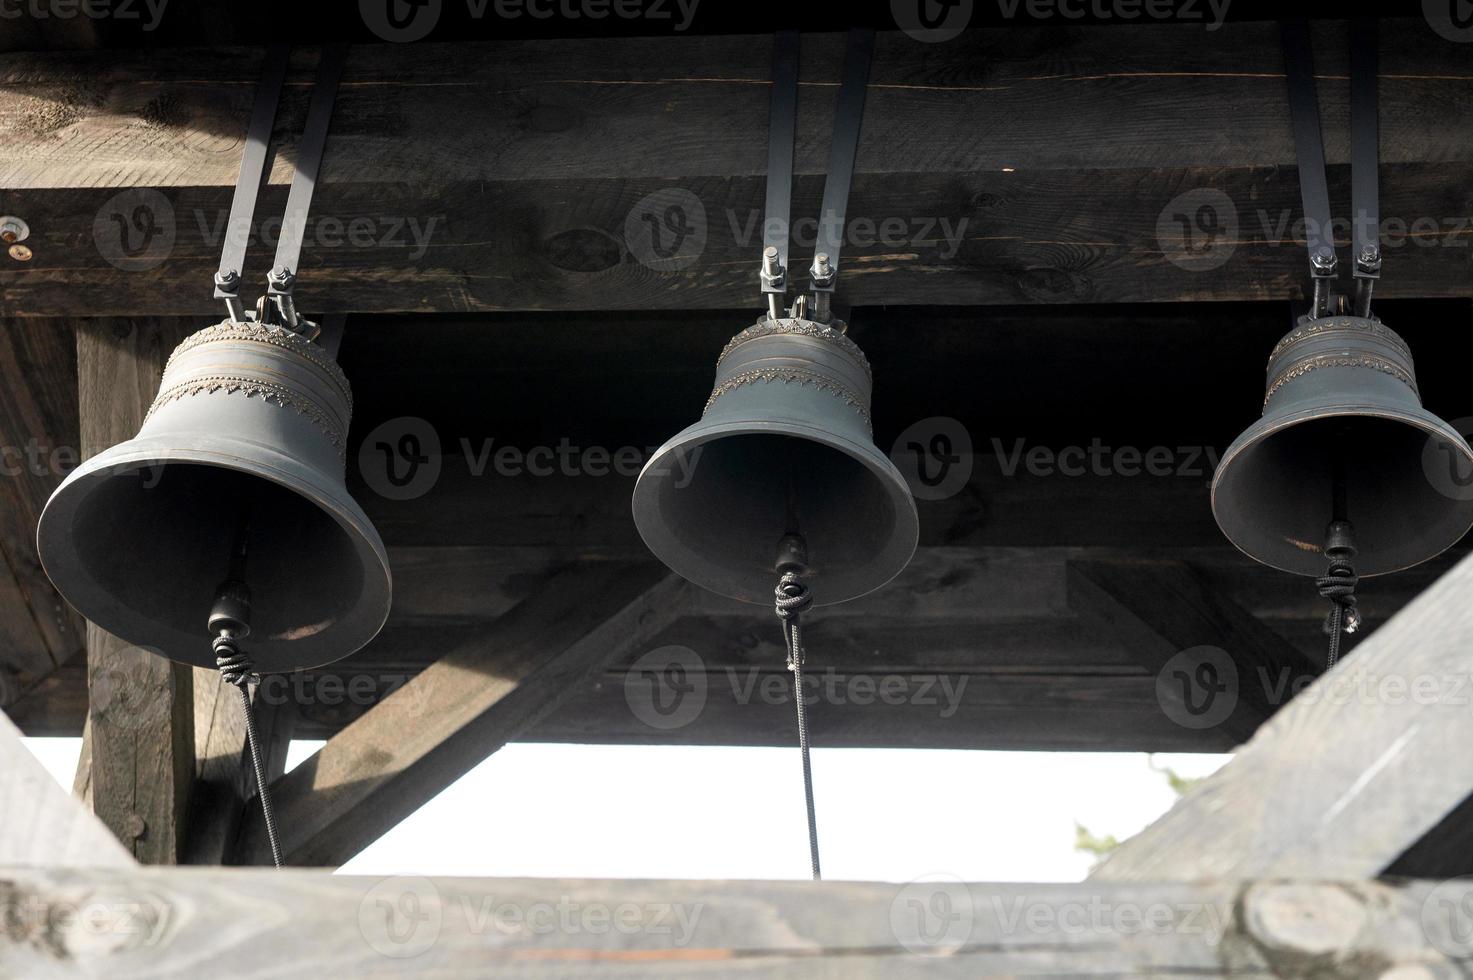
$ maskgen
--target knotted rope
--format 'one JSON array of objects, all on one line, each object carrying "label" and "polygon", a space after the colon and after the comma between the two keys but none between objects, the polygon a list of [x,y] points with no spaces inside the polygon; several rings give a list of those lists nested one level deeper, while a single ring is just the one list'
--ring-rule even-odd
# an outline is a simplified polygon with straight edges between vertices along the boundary
[{"label": "knotted rope", "polygon": [[788,669],[793,672],[797,723],[806,804],[811,867],[813,880],[821,880],[819,851],[804,698],[803,675],[804,651],[802,642],[801,615],[812,605],[812,596],[799,571],[790,566],[783,571],[775,591],[776,613],[781,619],[788,656]]}]

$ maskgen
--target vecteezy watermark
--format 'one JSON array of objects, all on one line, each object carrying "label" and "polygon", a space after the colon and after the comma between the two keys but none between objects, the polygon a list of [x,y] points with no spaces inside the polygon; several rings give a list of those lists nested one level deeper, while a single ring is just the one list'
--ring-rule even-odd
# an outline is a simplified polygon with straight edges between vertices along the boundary
[{"label": "vecteezy watermark", "polygon": [[974,11],[974,0],[891,0],[891,14],[898,28],[914,39],[926,43],[938,43],[948,41],[958,36],[970,24]]},{"label": "vecteezy watermark", "polygon": [[359,902],[359,930],[372,949],[387,957],[405,959],[420,956],[435,945],[447,921],[454,919],[458,930],[474,936],[499,937],[589,936],[660,936],[676,947],[690,945],[704,908],[704,903],[640,902],[601,902],[565,894],[544,898],[475,893],[461,888],[448,898],[434,882],[424,877],[390,877],[377,882]]},{"label": "vecteezy watermark", "polygon": [[1239,215],[1232,199],[1225,193],[1214,188],[1196,188],[1175,196],[1158,215],[1156,230],[1158,246],[1169,262],[1188,271],[1197,272],[1218,268],[1230,259],[1238,243]]},{"label": "vecteezy watermark", "polygon": [[[569,21],[640,20],[657,25],[668,25],[675,33],[689,30],[701,0],[465,0],[466,12],[471,19],[480,20],[489,16],[512,21],[524,19],[542,21],[557,19]],[[359,0],[359,10],[363,22],[375,35],[388,42],[410,42],[425,39],[440,21],[446,0]]]},{"label": "vecteezy watermark", "polygon": [[178,231],[172,204],[161,192],[150,188],[133,188],[121,192],[108,199],[96,213],[93,224],[93,239],[100,255],[112,266],[126,272],[147,271],[157,267],[169,258],[175,245]]},{"label": "vecteezy watermark", "polygon": [[1420,911],[1420,918],[1423,932],[1430,945],[1443,954],[1461,960],[1473,958],[1473,877],[1461,877],[1443,881],[1434,887],[1424,899]]},{"label": "vecteezy watermark", "polygon": [[[790,234],[792,243],[805,250],[816,246],[821,230],[827,238],[841,238],[846,247],[867,248],[881,247],[915,249],[936,247],[939,259],[953,259],[959,251],[969,224],[968,217],[953,218],[948,216],[892,216],[879,217],[860,215],[847,216],[842,229],[837,227],[838,215],[826,214],[821,217],[803,217],[791,222]],[[744,248],[756,247],[759,231],[767,230],[763,216],[754,209],[744,214],[728,207],[726,221],[735,244]]]},{"label": "vecteezy watermark", "polygon": [[890,928],[897,941],[906,949],[919,955],[938,956],[954,954],[971,940],[977,922],[971,888],[961,879],[950,874],[934,873],[912,880],[900,888],[892,901],[890,911]]},{"label": "vecteezy watermark", "polygon": [[624,693],[626,703],[635,717],[650,728],[662,731],[676,730],[687,726],[699,717],[706,704],[708,684],[704,661],[694,651],[684,646],[672,645],[650,650],[633,663],[625,674]]},{"label": "vecteezy watermark", "polygon": [[200,238],[208,246],[219,249],[228,238],[234,244],[276,246],[289,220],[293,226],[300,225],[305,245],[318,250],[348,248],[363,249],[376,248],[404,250],[409,261],[418,261],[427,253],[436,230],[446,219],[445,215],[418,216],[412,215],[358,215],[348,218],[333,215],[289,214],[265,216],[256,224],[254,218],[232,225],[227,211],[217,210],[212,216],[202,209],[194,209],[193,216]]},{"label": "vecteezy watermark", "polygon": [[1433,31],[1446,40],[1461,43],[1473,41],[1473,5],[1466,0],[1423,0],[1422,9],[1424,18]]},{"label": "vecteezy watermark", "polygon": [[972,475],[974,461],[971,434],[960,421],[949,417],[931,417],[914,423],[901,432],[892,445],[889,457],[905,479],[914,497],[926,500],[940,500],[952,498],[966,486]]},{"label": "vecteezy watermark", "polygon": [[[461,436],[457,441],[459,456],[443,456],[439,432],[425,419],[407,416],[388,420],[374,428],[363,440],[358,453],[359,471],[370,488],[388,500],[408,500],[423,496],[435,487],[446,464],[459,458],[471,478],[496,477],[637,477],[658,447],[577,445],[565,436],[554,445],[521,446],[499,443],[495,437],[476,439]],[[677,489],[688,487],[694,477],[703,449],[698,447],[688,453],[670,453],[668,463]]]},{"label": "vecteezy watermark", "polygon": [[1011,478],[1021,471],[1030,476],[1079,478],[1089,476],[1208,478],[1215,470],[1221,456],[1214,447],[1181,446],[1154,446],[1143,449],[1135,446],[1109,446],[1096,436],[1087,446],[1052,447],[1039,445],[1029,446],[1024,438],[1015,439],[1010,447],[997,438],[990,440],[1002,475]]},{"label": "vecteezy watermark", "polygon": [[102,885],[75,899],[10,892],[0,899],[0,931],[12,942],[46,949],[59,958],[69,960],[78,955],[93,956],[155,946],[167,931],[171,920],[169,902],[136,885],[130,885],[126,894],[111,894],[112,888]]},{"label": "vecteezy watermark", "polygon": [[80,462],[80,453],[75,446],[51,446],[32,436],[23,446],[0,446],[0,476],[17,477],[26,474],[39,477],[64,476],[71,472]]},{"label": "vecteezy watermark", "polygon": [[438,939],[443,926],[445,909],[438,889],[432,880],[420,877],[390,877],[376,883],[364,896],[360,903],[358,917],[360,932],[371,948],[382,955],[394,958],[413,958],[426,952]]},{"label": "vecteezy watermark", "polygon": [[629,253],[641,264],[655,272],[664,273],[679,271],[693,265],[705,250],[708,232],[706,210],[699,198],[685,188],[671,187],[656,191],[640,199],[628,212],[624,226],[624,241]]},{"label": "vecteezy watermark", "polygon": [[[640,657],[625,674],[624,694],[633,715],[651,728],[667,732],[685,727],[697,719],[713,694],[737,704],[792,705],[795,695],[791,673],[783,669],[735,668],[709,669],[703,659],[688,647],[671,645],[653,650]],[[864,707],[906,705],[934,709],[938,718],[949,719],[959,710],[969,677],[931,673],[845,674],[831,669],[803,672],[805,704]]]},{"label": "vecteezy watermark", "polygon": [[45,19],[70,20],[80,17],[95,20],[138,21],[143,31],[150,32],[158,27],[169,0],[0,0],[0,21],[17,19],[24,17],[35,20]]},{"label": "vecteezy watermark", "polygon": [[997,0],[1000,13],[1009,20],[1024,17],[1036,20],[1064,19],[1078,21],[1086,18],[1103,22],[1151,20],[1164,21],[1203,22],[1207,31],[1216,31],[1224,22],[1232,0]]},{"label": "vecteezy watermark", "polygon": [[160,648],[149,646],[135,646],[119,652],[104,664],[89,671],[89,702],[94,713],[122,729],[137,731],[154,726],[160,722],[168,709],[166,700],[155,695],[157,674],[169,670],[168,659]]},{"label": "vecteezy watermark", "polygon": [[1167,661],[1158,672],[1155,687],[1157,700],[1164,714],[1172,721],[1185,728],[1196,730],[1214,727],[1227,719],[1237,705],[1239,694],[1239,678],[1237,666],[1227,652],[1217,647],[1203,645],[1181,651]]},{"label": "vecteezy watermark", "polygon": [[[1463,501],[1473,499],[1473,464],[1450,444],[1442,439],[1429,437],[1424,444],[1422,455],[1422,463],[1425,475],[1436,491],[1451,499]],[[1453,420],[1448,424],[1466,439],[1473,431],[1473,416],[1466,416]]]}]

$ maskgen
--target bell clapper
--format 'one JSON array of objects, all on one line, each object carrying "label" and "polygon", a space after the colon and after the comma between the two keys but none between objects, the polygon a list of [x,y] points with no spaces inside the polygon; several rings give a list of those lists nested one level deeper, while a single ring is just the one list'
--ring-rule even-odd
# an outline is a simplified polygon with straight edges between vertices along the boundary
[{"label": "bell clapper", "polygon": [[247,515],[242,520],[232,550],[228,577],[217,589],[207,624],[218,668],[224,681],[239,690],[246,724],[247,740],[274,865],[279,869],[282,865],[279,842],[260,747],[249,689],[251,678],[257,677],[251,657],[242,649],[241,644],[251,633],[252,592],[244,579],[251,520]]},{"label": "bell clapper", "polygon": [[1342,436],[1335,460],[1332,493],[1332,518],[1327,528],[1324,551],[1328,564],[1326,574],[1315,581],[1320,595],[1332,602],[1332,607],[1323,626],[1330,637],[1326,669],[1332,668],[1339,659],[1341,633],[1355,633],[1362,622],[1354,590],[1359,582],[1352,563],[1357,553],[1353,524],[1349,521],[1344,463],[1345,440]]},{"label": "bell clapper", "polygon": [[803,684],[804,651],[801,630],[801,615],[811,605],[812,597],[804,578],[808,570],[806,543],[802,535],[791,531],[779,539],[775,570],[780,574],[776,592],[776,611],[782,622],[789,669],[794,674],[794,696],[804,787],[810,850],[812,880],[821,880],[821,874]]}]

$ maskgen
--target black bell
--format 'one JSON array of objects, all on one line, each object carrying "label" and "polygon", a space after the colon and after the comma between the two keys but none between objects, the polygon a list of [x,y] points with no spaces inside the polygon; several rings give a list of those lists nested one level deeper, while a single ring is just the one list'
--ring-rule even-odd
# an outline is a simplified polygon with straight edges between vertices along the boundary
[{"label": "black bell", "polygon": [[[1355,528],[1356,570],[1361,576],[1385,574],[1424,562],[1453,545],[1473,526],[1473,500],[1451,494],[1430,479],[1423,460],[1434,456],[1458,467],[1473,466],[1473,451],[1457,430],[1421,407],[1410,349],[1400,336],[1375,319],[1355,316],[1329,316],[1304,321],[1278,343],[1270,356],[1263,416],[1227,449],[1212,484],[1212,507],[1219,526],[1239,549],[1264,564],[1301,575],[1324,575],[1326,530],[1333,519],[1350,521]],[[1335,514],[1337,497],[1344,514]]]},{"label": "black bell", "polygon": [[804,318],[763,319],[734,337],[719,358],[715,386],[701,419],[658,449],[640,474],[633,495],[633,518],[646,544],[671,569],[711,591],[748,602],[772,603],[775,559],[785,535],[796,534],[806,543],[808,576],[815,604],[835,603],[868,593],[889,581],[910,562],[918,538],[918,516],[908,486],[889,458],[874,446],[869,415],[872,383],[869,364],[860,349],[838,329]]}]

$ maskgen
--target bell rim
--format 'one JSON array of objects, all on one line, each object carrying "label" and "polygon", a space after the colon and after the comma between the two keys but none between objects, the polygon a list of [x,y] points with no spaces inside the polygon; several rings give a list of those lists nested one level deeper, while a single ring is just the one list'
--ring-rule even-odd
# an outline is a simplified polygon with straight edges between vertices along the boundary
[{"label": "bell rim", "polygon": [[[1415,412],[1389,407],[1368,410],[1363,406],[1339,404],[1302,409],[1273,419],[1261,417],[1241,433],[1224,452],[1216,468],[1210,488],[1210,502],[1214,519],[1221,532],[1238,551],[1253,560],[1270,568],[1305,577],[1313,577],[1323,574],[1323,570],[1306,571],[1264,558],[1245,547],[1223,524],[1218,511],[1218,491],[1230,466],[1242,453],[1277,433],[1309,419],[1330,418],[1377,418],[1406,423],[1430,435],[1441,437],[1462,451],[1466,460],[1473,466],[1473,449],[1459,432],[1441,418],[1422,408]],[[1454,546],[1473,529],[1473,501],[1467,501],[1465,509],[1468,522],[1454,538],[1423,558],[1410,563],[1363,571],[1358,566],[1357,575],[1361,578],[1372,578],[1401,572],[1436,558]]]},{"label": "bell rim", "polygon": [[817,606],[835,605],[868,595],[886,586],[910,565],[919,543],[919,516],[913,495],[898,468],[871,443],[866,444],[802,422],[780,419],[726,420],[715,424],[697,421],[668,440],[652,453],[636,480],[631,497],[631,508],[636,528],[645,546],[670,569],[700,587],[723,597],[756,605],[760,603],[704,582],[675,567],[652,543],[645,527],[645,514],[640,502],[649,494],[646,476],[657,463],[675,450],[695,448],[723,435],[754,434],[763,430],[816,442],[842,452],[859,462],[889,490],[896,505],[896,532],[893,544],[881,554],[890,561],[879,564],[887,569],[884,577],[862,590],[836,598],[823,598],[821,590],[814,590],[812,605]]},{"label": "bell rim", "polygon": [[[333,650],[324,658],[278,666],[279,657],[269,653],[261,655],[246,645],[262,673],[282,673],[325,666],[352,655],[376,638],[387,622],[392,606],[392,569],[380,535],[370,519],[349,493],[335,494],[331,486],[261,464],[246,466],[237,458],[205,449],[169,447],[168,460],[215,467],[268,479],[303,497],[330,515],[354,544],[354,550],[364,561],[365,594],[342,621],[353,621],[351,614],[367,609],[361,624],[334,634]],[[67,514],[74,512],[74,498],[84,487],[97,485],[110,476],[166,458],[161,446],[150,449],[148,437],[123,442],[90,458],[74,469],[49,497],[37,522],[36,549],[44,572],[62,597],[88,621],[97,623],[56,580],[48,556],[70,555],[70,566],[81,571],[83,567],[70,535],[58,530],[47,532],[65,508]],[[201,627],[197,656],[179,656],[97,622],[98,626],[136,646],[156,651],[171,661],[209,668],[216,667],[207,632]],[[218,437],[223,444],[237,441],[232,435]]]}]

